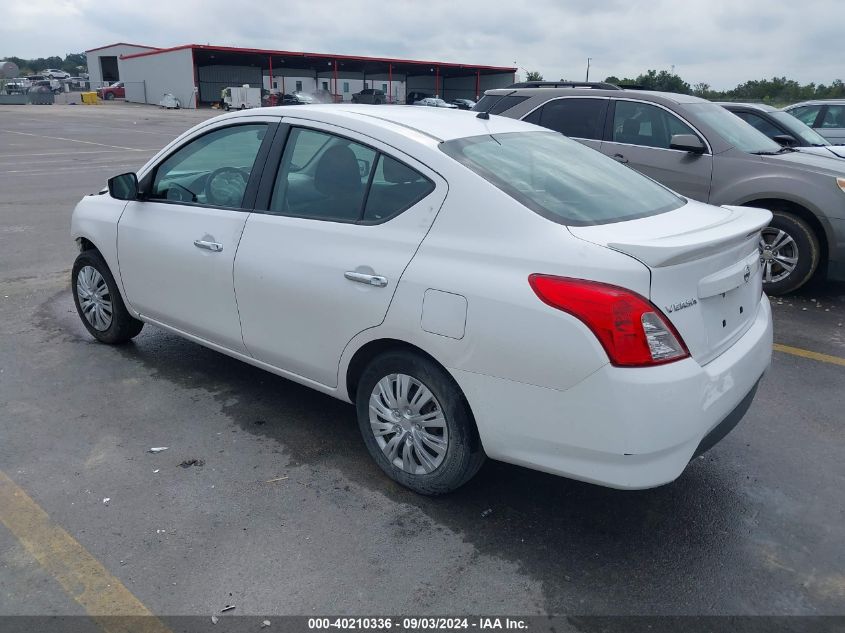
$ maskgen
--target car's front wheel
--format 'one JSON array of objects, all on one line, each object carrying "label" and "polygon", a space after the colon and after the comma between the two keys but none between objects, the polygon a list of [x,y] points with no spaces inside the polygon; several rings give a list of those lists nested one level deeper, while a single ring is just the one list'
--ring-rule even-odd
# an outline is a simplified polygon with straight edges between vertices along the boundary
[{"label": "car's front wheel", "polygon": [[357,384],[356,404],[359,426],[368,450],[381,469],[395,481],[421,494],[436,495],[451,492],[467,482],[479,469],[485,458],[468,404],[454,379],[442,368],[420,354],[402,350],[381,354],[367,366]]},{"label": "car's front wheel", "polygon": [[126,308],[113,277],[105,261],[96,250],[86,250],[79,255],[73,265],[71,285],[75,305],[83,324],[92,336],[102,342],[110,344],[120,344],[128,341],[140,333],[144,323],[134,318]]},{"label": "car's front wheel", "polygon": [[760,247],[764,289],[768,294],[777,296],[797,290],[810,279],[818,267],[821,256],[818,238],[808,223],[799,217],[785,211],[773,210],[773,218],[770,224],[761,231]]},{"label": "car's front wheel", "polygon": [[115,97],[114,93],[110,92],[109,92],[105,94],[104,98],[107,100],[113,100],[116,98]]}]

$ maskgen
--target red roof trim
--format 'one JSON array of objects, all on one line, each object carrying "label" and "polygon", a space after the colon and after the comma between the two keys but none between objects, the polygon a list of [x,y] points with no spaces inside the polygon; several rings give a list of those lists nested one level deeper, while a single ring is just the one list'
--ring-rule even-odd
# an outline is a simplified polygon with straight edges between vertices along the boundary
[{"label": "red roof trim", "polygon": [[219,46],[189,44],[170,48],[156,49],[151,51],[126,55],[122,55],[120,59],[129,59],[188,49],[229,52],[301,57],[311,57],[344,60],[404,64],[433,65],[444,67],[466,68],[492,70],[511,73],[515,73],[517,69],[513,67],[503,67],[445,62],[374,57],[301,52]]},{"label": "red roof trim", "polygon": [[119,46],[131,46],[133,47],[149,49],[153,51],[160,50],[159,48],[143,45],[121,42],[116,43],[91,49],[84,51],[87,53],[105,49],[114,47]]}]

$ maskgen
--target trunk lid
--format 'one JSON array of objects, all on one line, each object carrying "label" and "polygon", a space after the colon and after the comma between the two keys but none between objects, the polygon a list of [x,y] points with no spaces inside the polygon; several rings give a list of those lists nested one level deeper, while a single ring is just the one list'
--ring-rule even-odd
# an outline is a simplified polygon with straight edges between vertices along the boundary
[{"label": "trunk lid", "polygon": [[595,226],[569,227],[570,232],[577,237],[629,255],[646,265],[651,271],[650,299],[672,323],[682,337],[694,359],[702,365],[708,363],[727,349],[749,329],[756,315],[762,290],[762,271],[758,249],[759,231],[771,221],[771,212],[762,209],[729,206],[717,207],[690,201],[685,206],[670,212],[636,220]]}]

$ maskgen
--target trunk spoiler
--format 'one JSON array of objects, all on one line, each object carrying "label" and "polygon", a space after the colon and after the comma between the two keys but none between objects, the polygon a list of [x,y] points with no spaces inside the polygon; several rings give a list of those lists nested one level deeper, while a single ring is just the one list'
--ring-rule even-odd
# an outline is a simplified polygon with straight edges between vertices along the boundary
[{"label": "trunk spoiler", "polygon": [[651,267],[662,267],[675,265],[698,259],[719,251],[726,246],[748,240],[771,222],[772,214],[768,210],[749,207],[723,205],[731,214],[709,226],[691,231],[694,237],[688,233],[681,233],[650,240],[628,243],[623,240],[608,242],[608,247],[634,257]]}]

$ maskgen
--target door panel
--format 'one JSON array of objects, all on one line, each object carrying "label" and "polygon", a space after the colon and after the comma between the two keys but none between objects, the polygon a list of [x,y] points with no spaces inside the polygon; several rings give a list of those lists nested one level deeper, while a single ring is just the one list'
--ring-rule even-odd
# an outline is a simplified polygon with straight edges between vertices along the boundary
[{"label": "door panel", "polygon": [[[299,135],[295,127],[281,162],[279,175],[268,213],[253,213],[247,220],[235,263],[234,278],[244,341],[250,353],[259,360],[330,387],[336,387],[339,359],[346,345],[357,333],[382,323],[402,273],[430,227],[446,196],[446,184],[440,177],[406,157],[384,166],[384,154],[371,163],[366,147],[346,139],[317,142],[313,134]],[[359,201],[358,176],[369,189],[365,208],[357,212],[348,208]],[[292,159],[304,153],[296,148],[297,138],[313,150],[306,164],[300,157],[291,169]],[[326,181],[327,164],[333,177]]]},{"label": "door panel", "polygon": [[669,149],[671,138],[673,134],[692,134],[701,137],[682,121],[669,112],[650,104],[628,101],[616,101],[609,138],[600,145],[603,153],[631,167],[679,193],[690,198],[704,202],[709,200],[712,172],[712,156],[708,154],[697,154]]},{"label": "door panel", "polygon": [[121,277],[127,300],[134,309],[144,316],[236,351],[245,353],[239,322],[233,282],[234,257],[256,190],[261,169],[254,169],[256,164],[262,167],[278,121],[251,119],[247,122],[231,121],[200,131],[172,152],[141,179],[146,199],[128,203],[118,223],[118,257]]},{"label": "door panel", "polygon": [[[245,354],[232,281],[234,256],[248,213],[238,211],[144,201],[129,203],[120,220],[118,230],[118,255],[121,275],[127,298],[133,308],[143,315],[194,335]],[[195,245],[194,241],[205,242],[206,249]],[[214,244],[219,244],[220,251],[211,250]]]}]

